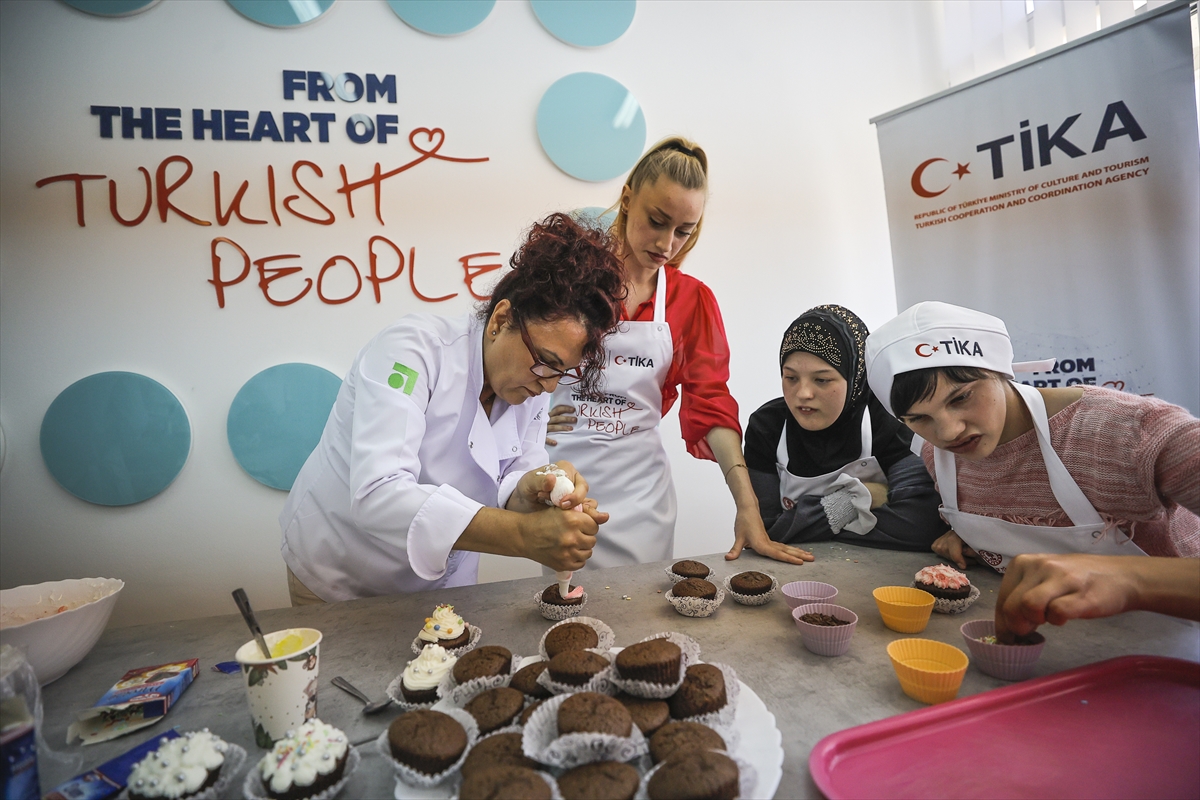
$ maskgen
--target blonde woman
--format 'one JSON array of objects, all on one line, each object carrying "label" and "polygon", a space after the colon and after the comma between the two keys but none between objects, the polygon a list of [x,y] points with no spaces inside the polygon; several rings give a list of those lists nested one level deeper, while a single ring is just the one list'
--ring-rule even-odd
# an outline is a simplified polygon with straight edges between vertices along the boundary
[{"label": "blonde woman", "polygon": [[680,426],[689,454],[718,463],[737,506],[734,544],[725,558],[736,559],[744,546],[775,559],[799,564],[814,558],[807,551],[772,541],[764,528],[742,452],[737,403],[728,392],[729,349],[717,301],[708,287],[679,268],[697,242],[702,225],[708,185],[708,160],[702,148],[679,136],[660,141],[639,160],[623,187],[611,233],[627,274],[621,326],[606,339],[604,378],[597,392],[586,393],[564,386],[554,392],[547,441],[552,458],[569,460],[588,477],[595,500],[610,513],[611,523],[596,541],[589,567],[611,567],[672,558],[677,505],[668,458],[658,428],[664,414],[680,399]]}]

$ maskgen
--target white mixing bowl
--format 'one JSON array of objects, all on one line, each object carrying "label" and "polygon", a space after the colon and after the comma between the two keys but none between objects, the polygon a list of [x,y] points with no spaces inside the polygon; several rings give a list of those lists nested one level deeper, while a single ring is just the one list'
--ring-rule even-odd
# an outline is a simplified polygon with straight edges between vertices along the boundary
[{"label": "white mixing bowl", "polygon": [[45,685],[59,678],[88,654],[103,632],[124,584],[122,580],[106,578],[85,578],[42,583],[0,590],[0,642],[23,649],[41,684]]}]

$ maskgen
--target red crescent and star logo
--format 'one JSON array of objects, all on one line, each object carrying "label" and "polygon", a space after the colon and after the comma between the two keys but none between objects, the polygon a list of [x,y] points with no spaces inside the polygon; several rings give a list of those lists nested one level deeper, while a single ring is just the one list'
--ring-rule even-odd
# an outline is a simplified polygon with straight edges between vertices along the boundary
[{"label": "red crescent and star logo", "polygon": [[[931,165],[938,162],[947,162],[946,158],[934,157],[926,160],[919,164],[912,174],[911,179],[911,187],[918,196],[929,198],[936,197],[948,190],[949,185],[937,191],[931,191],[924,186],[922,180],[924,171]],[[969,162],[966,164],[956,163],[957,168],[950,173],[956,175],[960,181],[966,175],[971,174],[969,170]]]},{"label": "red crescent and star logo", "polygon": [[[931,357],[933,353],[940,349],[936,346],[932,346],[926,343],[920,343],[915,348],[915,352],[919,357],[926,358]],[[922,352],[922,348],[928,348],[932,352]]]}]

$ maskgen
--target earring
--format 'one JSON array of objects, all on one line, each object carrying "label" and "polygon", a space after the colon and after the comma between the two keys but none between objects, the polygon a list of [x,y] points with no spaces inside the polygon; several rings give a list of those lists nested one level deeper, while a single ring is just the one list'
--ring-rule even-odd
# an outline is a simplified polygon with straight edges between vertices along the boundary
[{"label": "earring", "polygon": [[492,329],[491,334],[493,337],[497,335],[498,333],[498,331],[497,330],[493,330]]}]

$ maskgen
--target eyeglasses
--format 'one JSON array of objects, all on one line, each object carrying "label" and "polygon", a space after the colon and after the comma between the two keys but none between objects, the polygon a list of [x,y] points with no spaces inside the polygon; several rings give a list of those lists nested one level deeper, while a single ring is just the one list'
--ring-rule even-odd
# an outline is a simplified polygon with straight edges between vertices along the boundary
[{"label": "eyeglasses", "polygon": [[545,363],[538,357],[523,321],[518,319],[517,323],[524,343],[534,362],[530,369],[531,373],[540,379],[553,379],[564,385],[572,385],[582,381],[582,376],[578,367],[568,370],[559,370]]}]

